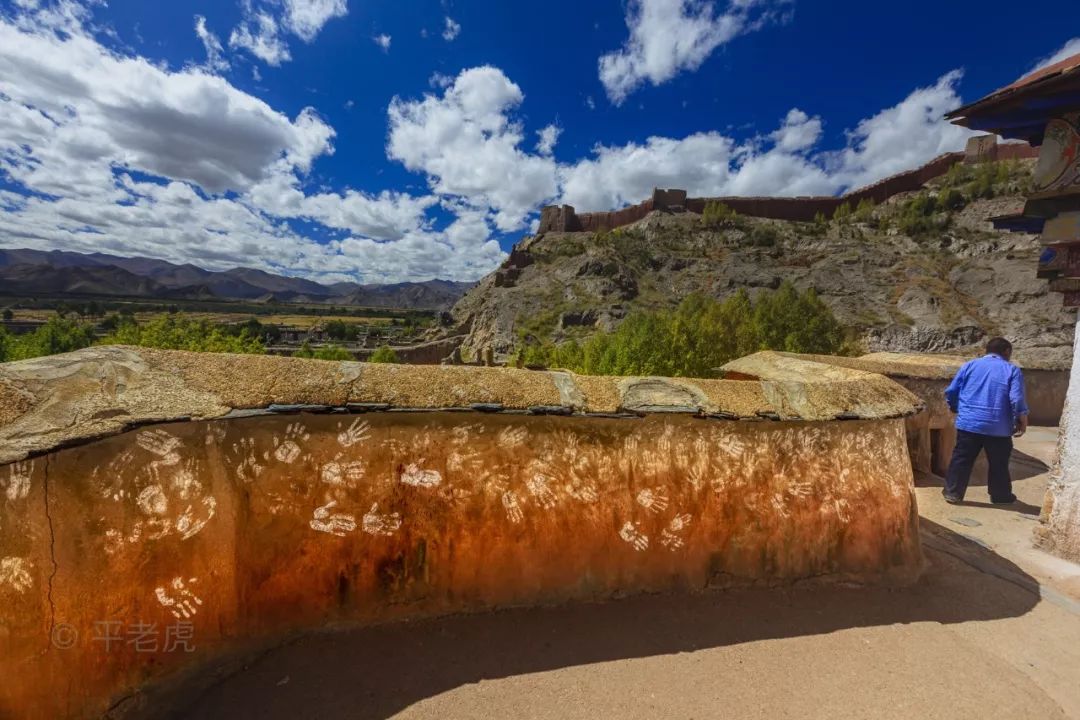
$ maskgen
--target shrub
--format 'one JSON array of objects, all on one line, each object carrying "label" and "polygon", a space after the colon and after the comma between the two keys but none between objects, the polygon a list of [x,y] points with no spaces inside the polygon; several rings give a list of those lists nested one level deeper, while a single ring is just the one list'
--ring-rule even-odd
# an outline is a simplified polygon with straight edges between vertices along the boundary
[{"label": "shrub", "polygon": [[395,350],[386,345],[382,345],[373,352],[368,358],[368,362],[377,363],[399,363],[401,362]]},{"label": "shrub", "polygon": [[4,331],[0,341],[0,361],[13,361],[73,351],[90,346],[95,341],[92,326],[70,319],[54,316],[33,332],[21,335],[12,335]]},{"label": "shrub", "polygon": [[716,201],[708,201],[705,206],[702,215],[702,224],[706,227],[710,228],[729,227],[736,227],[739,223],[739,216],[737,212],[724,203]]},{"label": "shrub", "polygon": [[847,201],[838,206],[835,211],[832,219],[840,223],[846,223],[852,216],[852,210],[850,205]]},{"label": "shrub", "polygon": [[779,238],[779,234],[773,225],[755,225],[749,234],[748,238],[751,245],[759,247],[771,247],[776,245]]},{"label": "shrub", "polygon": [[329,344],[315,350],[313,354],[314,359],[336,361],[346,361],[355,360],[355,356],[345,348],[335,344]]},{"label": "shrub", "polygon": [[913,237],[927,233],[940,228],[948,222],[947,218],[935,222],[934,213],[939,209],[937,199],[925,192],[921,192],[906,202],[901,209],[897,218],[897,226],[904,233]]},{"label": "shrub", "polygon": [[144,324],[139,324],[129,317],[120,316],[119,323],[113,331],[100,342],[104,344],[122,344],[167,349],[206,352],[225,352],[251,354],[265,354],[265,348],[260,338],[252,335],[246,326],[226,327],[203,320],[191,319],[178,312],[166,314],[159,316]]},{"label": "shrub", "polygon": [[942,191],[937,198],[937,206],[944,210],[951,211],[962,209],[966,204],[966,200],[963,194],[955,188],[950,187]]},{"label": "shrub", "polygon": [[556,345],[548,343],[521,346],[515,356],[515,364],[563,368],[584,374],[603,375],[647,375],[707,377],[713,374],[713,369],[737,357],[767,349],[795,352],[836,353],[845,348],[844,331],[830,310],[812,290],[802,293],[786,282],[778,290],[761,294],[755,301],[742,289],[721,302],[698,294],[687,296],[674,311],[640,312],[631,314],[613,332],[596,334],[582,345],[572,342]]},{"label": "shrub", "polygon": [[854,213],[856,221],[864,223],[868,223],[874,219],[873,216],[875,205],[874,201],[869,198],[863,198],[858,204]]},{"label": "shrub", "polygon": [[308,341],[305,341],[298,350],[293,352],[292,357],[308,359],[314,359],[334,361],[343,361],[356,360],[352,353],[338,345],[332,344],[313,349]]},{"label": "shrub", "polygon": [[325,323],[324,328],[327,336],[333,340],[346,341],[355,341],[359,336],[361,329],[358,325],[345,322],[341,320],[332,320]]}]

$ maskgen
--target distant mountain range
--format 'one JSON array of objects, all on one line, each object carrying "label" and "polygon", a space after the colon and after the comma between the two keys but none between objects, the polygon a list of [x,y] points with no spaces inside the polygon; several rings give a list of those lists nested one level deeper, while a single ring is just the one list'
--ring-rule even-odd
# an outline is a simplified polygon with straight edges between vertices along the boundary
[{"label": "distant mountain range", "polygon": [[276,275],[252,268],[236,268],[225,271],[209,271],[190,264],[177,265],[166,261],[142,257],[122,257],[98,253],[86,254],[64,251],[43,251],[27,249],[0,249],[0,294],[10,296],[70,295],[178,300],[213,300],[337,305],[342,306],[440,310],[452,306],[473,283],[438,280],[385,284],[363,284],[344,282],[325,285],[305,279]]}]

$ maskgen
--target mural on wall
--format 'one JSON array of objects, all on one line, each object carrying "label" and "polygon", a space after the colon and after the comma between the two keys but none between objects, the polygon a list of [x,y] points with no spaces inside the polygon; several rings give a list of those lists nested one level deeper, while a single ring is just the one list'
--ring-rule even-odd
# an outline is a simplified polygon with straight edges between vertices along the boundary
[{"label": "mural on wall", "polygon": [[1080,113],[1052,120],[1047,124],[1037,163],[1033,175],[1033,191],[1030,197],[1045,197],[1080,192]]},{"label": "mural on wall", "polygon": [[[902,420],[801,423],[709,421],[680,416],[619,419],[425,412],[272,416],[154,426],[0,468],[0,631],[0,673],[8,662],[26,663],[27,682],[0,692],[0,707],[27,707],[53,696],[49,678],[71,678],[68,694],[94,699],[183,660],[161,648],[98,644],[101,628],[156,628],[201,649],[239,637],[271,635],[337,618],[373,619],[422,612],[583,597],[592,598],[630,590],[822,576],[869,577],[893,569],[918,571],[920,557],[913,518],[912,478]],[[73,639],[64,652],[56,652],[58,632]]]},{"label": "mural on wall", "polygon": [[[881,443],[879,427],[855,433],[853,425],[812,424],[748,426],[677,419],[638,422],[532,419],[527,422],[504,417],[475,419],[443,413],[423,420],[400,416],[317,416],[287,420],[272,418],[155,428],[135,432],[134,442],[110,441],[117,451],[99,455],[88,476],[93,493],[114,510],[100,515],[95,541],[106,556],[168,539],[191,540],[213,522],[220,503],[207,482],[208,449],[223,461],[231,483],[244,489],[252,518],[301,517],[311,532],[339,538],[364,534],[376,543],[403,533],[439,535],[458,513],[521,528],[561,517],[610,528],[611,537],[635,552],[679,552],[693,532],[735,539],[752,528],[796,522],[805,527],[850,522],[853,507],[865,502],[904,506],[896,516],[905,516],[910,476],[902,441]],[[10,502],[27,496],[34,464],[25,461],[6,467],[4,492]],[[5,558],[0,580],[24,588],[28,583],[23,558]],[[179,578],[156,590],[158,599],[174,596]],[[161,603],[194,614],[193,606]],[[889,433],[902,433],[902,426],[890,426]]]}]

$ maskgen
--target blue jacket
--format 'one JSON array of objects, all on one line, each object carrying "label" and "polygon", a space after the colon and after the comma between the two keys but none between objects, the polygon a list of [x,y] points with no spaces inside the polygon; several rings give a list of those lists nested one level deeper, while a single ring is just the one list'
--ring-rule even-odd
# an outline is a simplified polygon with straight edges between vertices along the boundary
[{"label": "blue jacket", "polygon": [[956,429],[987,435],[1003,437],[1012,436],[1018,418],[1029,413],[1025,395],[1023,375],[1020,369],[997,354],[988,354],[964,364],[945,391],[946,400],[951,410],[957,414]]}]

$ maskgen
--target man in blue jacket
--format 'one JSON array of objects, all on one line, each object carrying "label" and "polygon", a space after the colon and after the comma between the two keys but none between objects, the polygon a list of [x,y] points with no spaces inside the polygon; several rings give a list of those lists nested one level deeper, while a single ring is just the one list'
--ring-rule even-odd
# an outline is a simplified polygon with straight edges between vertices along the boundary
[{"label": "man in blue jacket", "polygon": [[1013,347],[1006,339],[998,337],[988,341],[984,357],[964,363],[944,393],[950,409],[956,414],[957,441],[946,476],[943,496],[951,505],[962,502],[968,485],[973,465],[980,451],[985,451],[989,467],[987,484],[992,504],[1007,504],[1017,501],[1012,491],[1009,464],[1013,445],[1012,438],[1022,436],[1028,427],[1028,409],[1025,398],[1024,382],[1021,370],[1010,362]]}]

